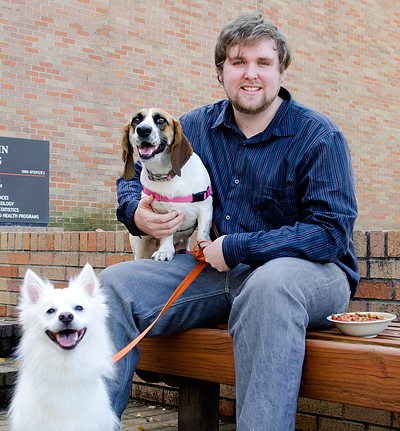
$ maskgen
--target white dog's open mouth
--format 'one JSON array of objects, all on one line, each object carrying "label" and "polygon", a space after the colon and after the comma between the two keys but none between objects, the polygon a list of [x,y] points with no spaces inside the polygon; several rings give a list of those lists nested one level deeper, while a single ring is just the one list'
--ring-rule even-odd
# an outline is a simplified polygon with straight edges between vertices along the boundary
[{"label": "white dog's open mouth", "polygon": [[52,341],[59,345],[62,348],[68,350],[75,348],[77,345],[83,338],[86,332],[86,327],[80,330],[76,330],[68,329],[61,331],[57,332],[53,332],[49,330],[46,331],[46,333]]},{"label": "white dog's open mouth", "polygon": [[163,152],[166,146],[166,143],[162,142],[157,146],[155,146],[145,141],[143,141],[138,147],[138,152],[139,154],[142,159],[147,160],[155,156],[155,155]]}]

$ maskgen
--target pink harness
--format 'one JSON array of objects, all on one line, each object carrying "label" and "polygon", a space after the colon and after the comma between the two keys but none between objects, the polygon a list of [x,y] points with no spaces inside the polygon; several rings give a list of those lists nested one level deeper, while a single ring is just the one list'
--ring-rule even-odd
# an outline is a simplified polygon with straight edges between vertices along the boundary
[{"label": "pink harness", "polygon": [[185,197],[181,197],[169,198],[158,194],[148,189],[144,186],[142,186],[142,189],[145,194],[150,196],[150,195],[154,196],[156,201],[165,202],[173,202],[178,203],[193,202],[198,202],[206,200],[212,193],[211,184],[206,191],[201,192],[190,195]]}]

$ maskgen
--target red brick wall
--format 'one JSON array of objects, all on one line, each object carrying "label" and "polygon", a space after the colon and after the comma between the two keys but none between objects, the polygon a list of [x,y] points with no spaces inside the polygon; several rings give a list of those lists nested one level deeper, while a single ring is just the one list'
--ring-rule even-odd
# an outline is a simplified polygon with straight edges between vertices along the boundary
[{"label": "red brick wall", "polygon": [[[0,232],[0,316],[12,317],[16,315],[15,307],[20,284],[27,268],[31,268],[40,275],[54,281],[57,287],[64,287],[70,277],[76,275],[87,261],[99,272],[103,268],[122,261],[133,259],[127,232],[100,231],[64,232],[60,230],[54,232],[40,231],[25,232],[19,228],[11,232]],[[353,237],[357,253],[361,278],[359,289],[354,300],[350,305],[350,309],[362,311],[368,310],[393,312],[400,317],[400,231],[355,231]]]},{"label": "red brick wall", "polygon": [[[53,232],[42,230],[26,232],[20,228],[11,232],[0,232],[0,316],[12,317],[16,315],[15,309],[19,287],[28,266],[41,276],[54,281],[57,287],[64,287],[70,277],[76,275],[87,261],[99,272],[103,268],[122,261],[133,259],[127,232],[99,231],[64,232],[60,230]],[[361,278],[359,289],[349,308],[354,311],[360,310],[388,311],[400,316],[400,231],[355,231],[353,237],[357,253]]]},{"label": "red brick wall", "polygon": [[27,268],[30,268],[42,277],[50,279],[56,287],[65,287],[71,277],[77,275],[85,264],[89,262],[97,272],[106,267],[122,261],[133,259],[127,232],[104,232],[25,232],[19,231],[17,232],[0,232],[0,316],[16,317],[16,307],[19,288]]},{"label": "red brick wall", "polygon": [[284,83],[297,99],[329,114],[343,130],[349,142],[353,156],[360,213],[356,228],[367,230],[397,230],[400,220],[400,160],[399,131],[400,123],[398,94],[400,75],[399,37],[400,13],[397,2],[392,0],[305,2],[301,0],[235,0],[222,2],[218,0],[144,2],[137,0],[105,1],[87,0],[3,0],[0,4],[0,136],[50,140],[50,227],[60,226],[68,230],[90,230],[99,227],[109,230],[124,229],[115,219],[115,179],[121,174],[120,131],[132,112],[143,105],[155,105],[168,109],[176,116],[225,96],[215,78],[212,53],[217,33],[223,24],[244,10],[257,9],[274,20],[290,40],[294,53],[294,60]]},{"label": "red brick wall", "polygon": [[351,311],[365,311],[370,308],[376,311],[389,311],[400,317],[400,232],[396,231],[355,231],[353,237],[355,243],[361,277],[359,288],[354,301],[350,306]]}]

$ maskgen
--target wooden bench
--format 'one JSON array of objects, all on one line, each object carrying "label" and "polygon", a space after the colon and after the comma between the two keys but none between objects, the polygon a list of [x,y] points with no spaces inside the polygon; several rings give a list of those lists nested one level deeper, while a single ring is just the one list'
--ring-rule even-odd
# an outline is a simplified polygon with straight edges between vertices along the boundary
[{"label": "wooden bench", "polygon": [[[304,363],[300,392],[300,396],[315,399],[390,411],[400,413],[400,324],[394,323],[375,338],[362,338],[343,335],[335,328],[325,330],[308,332],[306,340],[306,355]],[[160,380],[172,386],[179,386],[179,402],[178,425],[179,431],[218,431],[219,384],[235,385],[235,376],[232,341],[225,326],[212,329],[194,329],[171,336],[146,338],[141,343],[141,358],[138,365],[139,375],[141,370],[156,373]]]}]

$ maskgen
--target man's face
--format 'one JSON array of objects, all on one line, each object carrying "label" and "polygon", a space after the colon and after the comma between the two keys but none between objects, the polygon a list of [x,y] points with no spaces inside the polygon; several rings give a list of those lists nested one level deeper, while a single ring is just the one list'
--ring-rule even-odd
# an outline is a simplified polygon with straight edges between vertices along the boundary
[{"label": "man's face", "polygon": [[254,45],[234,46],[227,51],[227,57],[223,65],[223,70],[220,79],[228,98],[236,110],[244,114],[257,114],[266,110],[275,100],[280,88],[285,73],[280,73],[278,53],[275,42],[269,38]]}]

